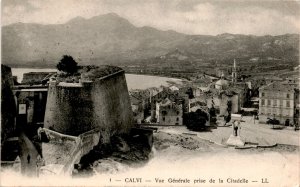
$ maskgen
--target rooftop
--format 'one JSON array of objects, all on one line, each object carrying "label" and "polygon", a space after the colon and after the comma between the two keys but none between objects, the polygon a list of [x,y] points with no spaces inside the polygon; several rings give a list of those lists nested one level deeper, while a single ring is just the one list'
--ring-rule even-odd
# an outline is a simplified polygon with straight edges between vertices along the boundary
[{"label": "rooftop", "polygon": [[281,82],[273,82],[269,84],[261,87],[260,86],[259,90],[277,91],[294,91],[294,87],[288,84],[284,84]]},{"label": "rooftop", "polygon": [[218,89],[223,89],[229,85],[229,81],[228,81],[224,79],[221,79],[215,82],[215,88]]}]

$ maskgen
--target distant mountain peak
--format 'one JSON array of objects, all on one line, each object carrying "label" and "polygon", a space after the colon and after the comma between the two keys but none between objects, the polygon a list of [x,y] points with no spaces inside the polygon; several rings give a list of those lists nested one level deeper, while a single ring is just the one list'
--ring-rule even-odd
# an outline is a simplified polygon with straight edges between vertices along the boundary
[{"label": "distant mountain peak", "polygon": [[113,12],[105,14],[101,15],[103,16],[108,17],[114,17],[121,18],[119,15]]},{"label": "distant mountain peak", "polygon": [[85,21],[86,19],[80,16],[78,16],[68,21],[67,23],[72,23]]},{"label": "distant mountain peak", "polygon": [[216,35],[219,36],[226,36],[224,37],[229,36],[234,36],[234,34],[228,33],[223,33],[221,34]]},{"label": "distant mountain peak", "polygon": [[233,39],[239,36],[239,35],[227,33],[223,33],[216,36],[223,39]]},{"label": "distant mountain peak", "polygon": [[73,24],[86,23],[91,22],[93,23],[106,21],[104,22],[113,22],[130,24],[131,23],[127,20],[119,16],[118,14],[114,13],[108,13],[106,14],[100,15],[92,17],[87,19],[80,16],[74,18],[68,21],[66,24]]},{"label": "distant mountain peak", "polygon": [[126,19],[122,17],[115,13],[109,13],[107,14],[99,15],[91,18],[86,21],[90,22],[92,25],[92,23],[96,23],[96,24],[101,22],[103,23],[119,25],[119,26],[124,25],[131,27],[134,25],[131,23]]},{"label": "distant mountain peak", "polygon": [[288,59],[294,62],[299,58],[299,35],[263,36],[254,36],[225,33],[217,36],[199,35],[190,35],[178,33],[174,31],[162,31],[158,29],[146,26],[142,27],[137,27],[114,12],[89,18],[75,17],[65,24],[51,24],[47,25],[28,23],[22,23],[14,24],[2,27],[2,62],[6,64],[25,65],[53,65],[64,54],[69,54],[77,58],[82,60],[83,65],[90,64],[105,64],[103,63],[126,64],[135,61],[156,58],[162,59],[158,62],[178,63],[189,62],[201,63],[209,60],[228,59],[236,58],[251,59],[258,56],[264,58],[270,57],[274,59]]},{"label": "distant mountain peak", "polygon": [[108,14],[104,14],[96,16],[95,16],[89,19],[92,20],[102,19],[109,20],[118,20],[129,21],[124,18],[119,16],[118,14],[114,13],[106,13]]}]

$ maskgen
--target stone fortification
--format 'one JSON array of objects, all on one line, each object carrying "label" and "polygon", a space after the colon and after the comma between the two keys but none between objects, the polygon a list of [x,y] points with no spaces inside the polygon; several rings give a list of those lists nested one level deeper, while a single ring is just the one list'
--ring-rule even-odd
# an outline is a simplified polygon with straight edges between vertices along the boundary
[{"label": "stone fortification", "polygon": [[22,84],[32,84],[41,82],[44,78],[50,75],[56,73],[54,72],[30,72],[28,73],[24,73],[23,76]]},{"label": "stone fortification", "polygon": [[14,133],[15,129],[15,118],[17,110],[12,89],[14,85],[13,80],[12,71],[11,73],[11,68],[7,66],[2,64],[1,67],[1,143]]},{"label": "stone fortification", "polygon": [[120,68],[114,67],[94,67],[91,69],[89,68],[81,70],[79,81],[71,82],[61,81],[58,76],[50,81],[45,116],[44,127],[48,128],[61,133],[75,136],[96,128],[100,128],[101,143],[108,143],[111,136],[118,134],[128,133],[133,126],[132,119],[132,113],[124,71]]}]

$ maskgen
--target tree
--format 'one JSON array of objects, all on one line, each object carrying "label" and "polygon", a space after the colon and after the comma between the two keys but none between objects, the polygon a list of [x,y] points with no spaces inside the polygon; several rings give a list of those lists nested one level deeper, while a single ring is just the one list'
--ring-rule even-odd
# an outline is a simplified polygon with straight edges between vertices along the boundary
[{"label": "tree", "polygon": [[185,115],[185,122],[188,129],[195,131],[203,130],[207,127],[205,125],[208,120],[209,120],[208,117],[207,113],[199,109],[195,112],[191,112]]},{"label": "tree", "polygon": [[224,127],[229,121],[230,123],[231,117],[232,104],[231,100],[228,100],[227,103],[227,111],[228,115],[226,116],[224,116],[224,117],[225,122]]},{"label": "tree", "polygon": [[73,58],[73,57],[68,55],[64,55],[60,61],[57,65],[57,69],[60,71],[61,71],[65,72],[69,74],[73,74],[77,72],[78,68],[77,63]]}]

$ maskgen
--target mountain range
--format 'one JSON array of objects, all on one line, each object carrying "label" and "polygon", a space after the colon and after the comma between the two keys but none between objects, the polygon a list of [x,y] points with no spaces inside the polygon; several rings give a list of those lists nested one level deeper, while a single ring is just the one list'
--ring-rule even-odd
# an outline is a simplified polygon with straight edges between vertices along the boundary
[{"label": "mountain range", "polygon": [[226,33],[215,36],[203,35],[189,35],[176,32],[171,30],[163,31],[150,27],[136,27],[127,20],[113,13],[102,15],[87,19],[80,17],[75,18],[64,24],[55,24],[47,25],[28,23],[17,23],[5,26],[2,26],[2,63],[14,66],[25,66],[54,67],[63,55],[72,55],[81,65],[92,64],[98,65],[104,64],[127,65],[137,61],[141,63],[146,59],[175,59],[177,64],[181,61],[193,61],[200,63],[209,60],[231,59],[233,58],[250,59],[254,57],[284,59],[298,63],[299,55],[299,34],[288,34],[276,36],[272,36],[268,35],[264,36],[244,35],[230,34]]}]

